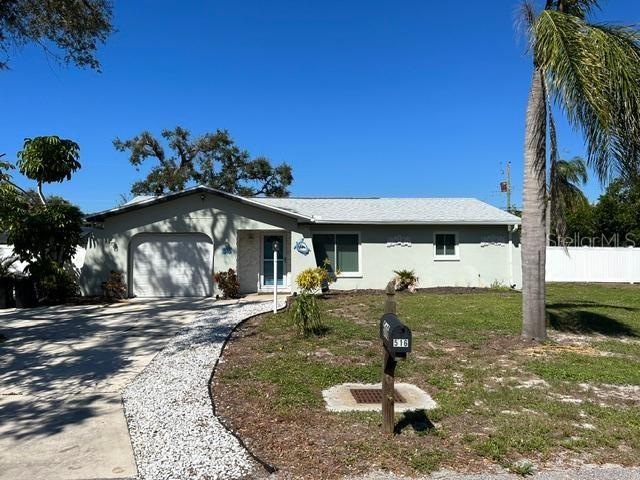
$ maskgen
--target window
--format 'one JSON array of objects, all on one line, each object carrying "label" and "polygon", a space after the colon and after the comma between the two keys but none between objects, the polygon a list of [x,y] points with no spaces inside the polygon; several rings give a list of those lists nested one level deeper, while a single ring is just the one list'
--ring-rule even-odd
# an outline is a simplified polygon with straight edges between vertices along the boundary
[{"label": "window", "polygon": [[338,271],[342,274],[358,274],[360,271],[359,265],[360,261],[359,256],[359,234],[332,234],[313,234],[313,246],[317,265],[321,266],[326,258],[330,262],[330,272]]},{"label": "window", "polygon": [[453,233],[436,233],[434,236],[434,260],[458,260],[459,258],[457,234]]}]

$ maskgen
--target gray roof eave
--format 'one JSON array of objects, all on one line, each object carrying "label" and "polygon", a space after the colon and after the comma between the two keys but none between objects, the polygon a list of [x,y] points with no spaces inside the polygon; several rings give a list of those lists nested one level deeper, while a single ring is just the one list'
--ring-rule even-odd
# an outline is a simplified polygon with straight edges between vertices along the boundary
[{"label": "gray roof eave", "polygon": [[216,195],[246,204],[251,205],[264,210],[270,211],[295,218],[299,221],[312,221],[311,217],[305,216],[289,210],[271,206],[252,199],[232,194],[208,187],[204,186],[196,186],[177,192],[165,194],[154,198],[134,203],[121,206],[88,215],[85,219],[90,222],[103,222],[105,218],[125,213],[168,201],[185,196],[201,192]]},{"label": "gray roof eave", "polygon": [[516,220],[495,220],[473,221],[461,221],[457,220],[453,221],[413,221],[409,220],[379,221],[356,221],[336,220],[314,219],[310,222],[303,222],[306,223],[324,225],[337,225],[341,224],[346,225],[503,225],[508,226],[521,224],[521,218]]}]

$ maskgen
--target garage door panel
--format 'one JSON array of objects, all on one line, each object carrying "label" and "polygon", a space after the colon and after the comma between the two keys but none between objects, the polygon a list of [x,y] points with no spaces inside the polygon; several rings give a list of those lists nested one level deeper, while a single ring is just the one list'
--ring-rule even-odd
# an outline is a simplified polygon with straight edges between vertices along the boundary
[{"label": "garage door panel", "polygon": [[187,234],[181,235],[167,234],[137,236],[133,249],[133,293],[137,297],[191,296],[209,296],[212,292],[212,270],[213,246],[210,239],[202,234]]}]

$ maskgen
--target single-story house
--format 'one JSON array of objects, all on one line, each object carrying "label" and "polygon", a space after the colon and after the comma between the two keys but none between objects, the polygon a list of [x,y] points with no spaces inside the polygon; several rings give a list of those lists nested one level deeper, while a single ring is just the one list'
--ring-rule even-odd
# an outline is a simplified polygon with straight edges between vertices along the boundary
[{"label": "single-story house", "polygon": [[[301,270],[319,265],[326,259],[339,274],[331,289],[383,289],[396,269],[414,269],[422,287],[454,286],[483,287],[498,285],[521,287],[519,218],[488,204],[472,198],[247,198],[200,186],[179,192],[153,197],[138,197],[125,205],[90,215],[87,219],[96,226],[89,240],[80,278],[81,290],[86,294],[100,294],[102,285],[112,270],[124,273],[129,295],[133,297],[177,296],[209,296],[219,293],[212,277],[215,271],[237,270],[242,293],[273,291],[275,281],[281,291],[296,291],[295,278]],[[274,280],[273,242],[281,244],[277,259],[277,276]]]}]

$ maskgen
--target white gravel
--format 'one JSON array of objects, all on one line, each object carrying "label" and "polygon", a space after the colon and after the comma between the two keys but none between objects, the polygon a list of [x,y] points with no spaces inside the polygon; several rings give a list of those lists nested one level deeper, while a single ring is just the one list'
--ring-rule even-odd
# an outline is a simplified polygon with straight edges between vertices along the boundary
[{"label": "white gravel", "polygon": [[196,478],[201,479],[232,479],[247,476],[255,467],[256,463],[236,438],[225,429],[214,415],[208,387],[211,374],[226,339],[236,325],[246,318],[269,311],[274,304],[262,301],[249,303],[219,304],[199,315],[194,321],[178,333],[144,370],[123,392],[124,405],[140,479],[147,480]]}]

